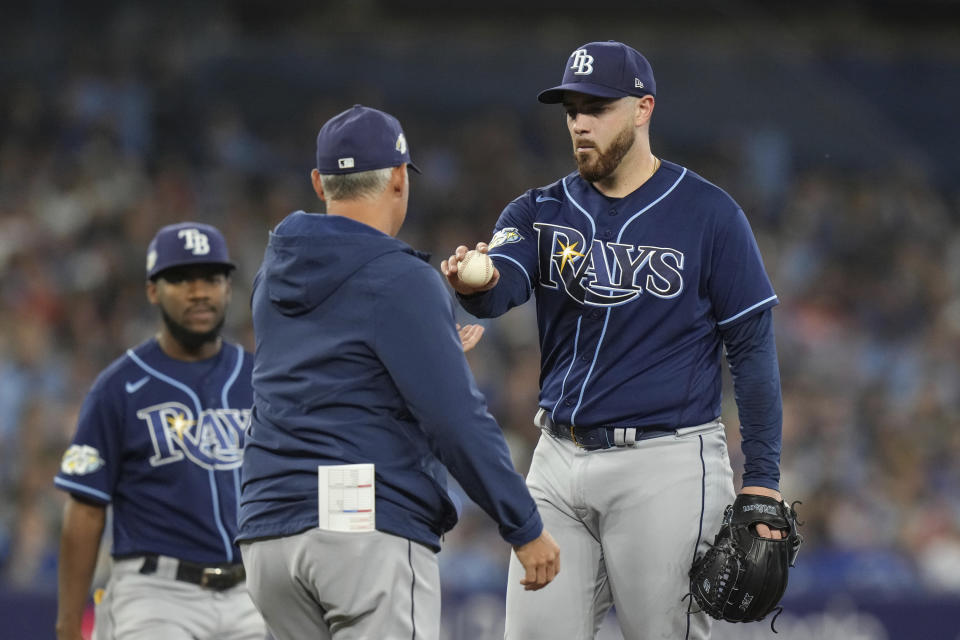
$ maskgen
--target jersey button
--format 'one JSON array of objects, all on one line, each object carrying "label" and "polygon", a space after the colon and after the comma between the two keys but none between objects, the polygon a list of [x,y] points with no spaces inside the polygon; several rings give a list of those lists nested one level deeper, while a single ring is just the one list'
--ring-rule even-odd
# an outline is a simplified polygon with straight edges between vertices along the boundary
[{"label": "jersey button", "polygon": [[569,406],[573,406],[574,402],[575,401],[571,398],[567,398],[564,402],[565,405],[569,407]]},{"label": "jersey button", "polygon": [[608,213],[609,213],[610,216],[614,216],[618,215],[618,211],[615,209],[610,209]]},{"label": "jersey button", "polygon": [[608,229],[606,229],[601,233],[601,237],[605,238],[609,238],[612,237],[612,230]]}]

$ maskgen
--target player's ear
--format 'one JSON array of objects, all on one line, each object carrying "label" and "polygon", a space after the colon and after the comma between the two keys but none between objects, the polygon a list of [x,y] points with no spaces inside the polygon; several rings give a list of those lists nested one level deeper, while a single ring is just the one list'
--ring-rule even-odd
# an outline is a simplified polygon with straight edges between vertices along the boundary
[{"label": "player's ear", "polygon": [[157,287],[157,283],[153,280],[148,279],[146,282],[146,294],[148,299],[150,303],[154,305],[158,304]]},{"label": "player's ear", "polygon": [[311,180],[314,190],[318,196],[321,201],[326,201],[325,195],[319,170],[315,168],[311,173]]},{"label": "player's ear", "polygon": [[636,125],[641,126],[648,123],[652,115],[654,109],[655,103],[654,97],[648,94],[639,98],[636,103]]}]

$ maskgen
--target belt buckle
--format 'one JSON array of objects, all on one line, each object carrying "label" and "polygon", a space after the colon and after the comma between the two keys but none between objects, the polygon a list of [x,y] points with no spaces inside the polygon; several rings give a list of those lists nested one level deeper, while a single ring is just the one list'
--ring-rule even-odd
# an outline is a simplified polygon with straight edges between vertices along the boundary
[{"label": "belt buckle", "polygon": [[217,590],[222,590],[229,587],[226,583],[230,581],[224,569],[220,567],[205,567],[201,575],[200,586],[204,588],[211,588]]},{"label": "belt buckle", "polygon": [[570,424],[569,428],[570,436],[571,441],[578,447],[584,447],[584,445],[580,442],[577,439],[574,426]]}]

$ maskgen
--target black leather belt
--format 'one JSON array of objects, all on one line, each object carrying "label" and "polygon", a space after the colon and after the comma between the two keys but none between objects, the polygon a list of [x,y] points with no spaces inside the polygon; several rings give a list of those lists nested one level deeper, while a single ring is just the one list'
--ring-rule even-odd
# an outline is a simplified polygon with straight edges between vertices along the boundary
[{"label": "black leather belt", "polygon": [[[230,589],[245,580],[245,571],[242,564],[216,564],[208,565],[181,560],[177,560],[175,579],[197,585],[208,589],[220,591]],[[155,554],[148,554],[143,556],[144,561],[139,573],[149,575],[157,572],[159,556]]]},{"label": "black leather belt", "polygon": [[541,408],[535,419],[535,424],[555,437],[562,438],[573,442],[580,447],[589,451],[606,449],[616,447],[631,447],[641,441],[676,434],[676,428],[651,427],[645,428],[615,427],[600,426],[596,427],[586,427],[566,425],[555,423],[547,412]]}]

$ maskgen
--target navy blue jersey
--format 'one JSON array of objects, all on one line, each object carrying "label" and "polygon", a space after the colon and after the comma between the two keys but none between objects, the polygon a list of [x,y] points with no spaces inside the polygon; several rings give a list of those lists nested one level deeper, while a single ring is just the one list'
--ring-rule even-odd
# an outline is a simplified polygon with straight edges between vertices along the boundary
[{"label": "navy blue jersey", "polygon": [[54,481],[56,487],[98,503],[113,505],[113,556],[155,553],[203,563],[240,562],[239,550],[232,542],[236,534],[237,502],[243,439],[252,404],[252,356],[238,345],[225,342],[216,357],[196,362],[177,361],[165,354],[153,338],[113,362],[95,381],[81,409],[77,431]]},{"label": "navy blue jersey", "polygon": [[497,316],[535,293],[541,345],[540,405],[559,423],[585,426],[680,427],[707,423],[720,415],[722,346],[720,331],[778,304],[751,229],[739,205],[722,190],[679,165],[667,162],[643,185],[625,198],[607,198],[575,172],[550,186],[530,190],[506,206],[497,223],[489,251],[503,278],[490,293],[460,298],[465,309],[481,317]]}]

